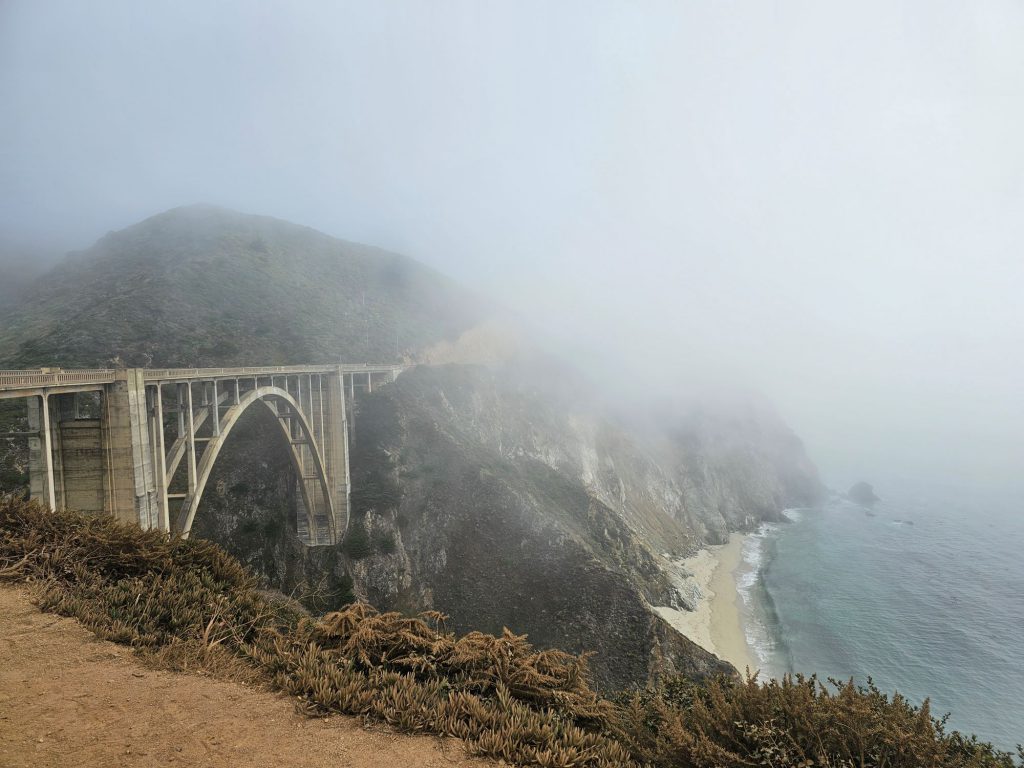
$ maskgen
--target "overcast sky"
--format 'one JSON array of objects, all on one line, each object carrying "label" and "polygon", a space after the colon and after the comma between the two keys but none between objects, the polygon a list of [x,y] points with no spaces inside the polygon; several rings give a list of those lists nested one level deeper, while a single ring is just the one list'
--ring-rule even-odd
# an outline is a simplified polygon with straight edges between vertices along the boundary
[{"label": "overcast sky", "polygon": [[581,363],[652,391],[692,382],[734,382],[765,392],[804,439],[828,480],[915,474],[979,484],[1013,480],[1024,466],[1024,9],[1020,0],[793,2],[481,2],[67,2],[0,0],[0,244],[68,250],[169,207],[203,201],[284,218],[412,255],[544,322]]}]

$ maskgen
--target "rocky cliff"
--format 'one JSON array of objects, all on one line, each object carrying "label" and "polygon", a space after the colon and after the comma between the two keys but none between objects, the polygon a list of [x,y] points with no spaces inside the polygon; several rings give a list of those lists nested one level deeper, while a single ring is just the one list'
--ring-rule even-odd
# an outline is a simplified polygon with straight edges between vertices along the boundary
[{"label": "rocky cliff", "polygon": [[[727,529],[750,528],[763,519],[775,519],[783,507],[811,502],[817,483],[796,439],[778,424],[758,422],[761,438],[738,443],[730,425],[679,423],[661,445],[644,445],[582,396],[569,403],[534,376],[519,376],[513,369],[462,365],[417,366],[357,404],[353,455],[353,519],[345,545],[329,552],[304,550],[295,543],[280,511],[288,506],[288,482],[269,488],[238,488],[229,477],[221,480],[195,533],[216,538],[302,598],[330,603],[355,595],[385,609],[416,611],[430,608],[449,613],[456,628],[526,632],[537,645],[596,652],[592,664],[598,680],[609,689],[639,684],[668,671],[699,678],[731,668],[677,633],[650,606],[686,607],[686,598],[671,585],[668,558],[720,539]],[[234,497],[255,491],[240,516]],[[255,499],[263,499],[264,510],[253,517]]]}]

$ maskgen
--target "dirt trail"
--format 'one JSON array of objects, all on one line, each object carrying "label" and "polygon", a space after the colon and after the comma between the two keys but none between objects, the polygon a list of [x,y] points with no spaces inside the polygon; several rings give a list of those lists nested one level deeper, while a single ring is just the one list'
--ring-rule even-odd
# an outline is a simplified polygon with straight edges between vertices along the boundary
[{"label": "dirt trail", "polygon": [[364,730],[351,718],[311,719],[296,713],[293,700],[231,682],[151,670],[136,662],[128,648],[98,640],[74,620],[38,612],[23,589],[0,585],[0,767],[95,768],[114,766],[231,766],[260,767],[403,768],[413,766],[428,768],[488,768],[496,763],[468,759],[458,742]]}]

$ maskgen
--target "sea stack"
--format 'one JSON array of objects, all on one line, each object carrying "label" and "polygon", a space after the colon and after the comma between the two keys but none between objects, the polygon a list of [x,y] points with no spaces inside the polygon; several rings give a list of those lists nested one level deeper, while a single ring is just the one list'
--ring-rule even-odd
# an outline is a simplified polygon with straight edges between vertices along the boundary
[{"label": "sea stack", "polygon": [[863,481],[859,481],[852,486],[847,493],[847,498],[856,503],[865,506],[870,506],[880,499],[874,492],[873,487],[868,483]]}]

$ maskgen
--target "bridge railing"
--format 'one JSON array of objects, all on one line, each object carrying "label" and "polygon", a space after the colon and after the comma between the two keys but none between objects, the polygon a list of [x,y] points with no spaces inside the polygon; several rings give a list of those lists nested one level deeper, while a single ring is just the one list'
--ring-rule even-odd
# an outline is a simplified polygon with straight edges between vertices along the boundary
[{"label": "bridge railing", "polygon": [[20,388],[56,386],[70,384],[110,384],[116,379],[117,371],[112,369],[79,369],[66,371],[59,369],[33,369],[31,370],[12,370],[0,371],[0,388]]},{"label": "bridge railing", "polygon": [[364,364],[285,366],[240,367],[222,368],[193,368],[145,369],[144,378],[148,381],[157,381],[201,378],[205,379],[277,375],[334,373],[340,369],[343,373],[386,372],[402,371],[403,366],[391,364]]},{"label": "bridge railing", "polygon": [[[145,369],[143,374],[146,381],[165,381],[283,375],[332,373],[340,369],[342,373],[399,373],[405,368],[400,364],[358,364],[213,368],[185,368]],[[124,369],[86,369],[64,370],[57,368],[45,369],[0,370],[0,390],[54,387],[65,385],[100,385],[109,384],[124,376]]]},{"label": "bridge railing", "polygon": [[144,369],[144,378],[148,381],[166,380],[175,379],[244,377],[258,375],[324,373],[331,372],[337,370],[337,366],[265,366],[263,367],[201,368]]}]

